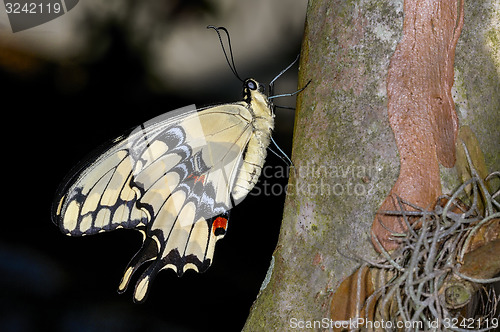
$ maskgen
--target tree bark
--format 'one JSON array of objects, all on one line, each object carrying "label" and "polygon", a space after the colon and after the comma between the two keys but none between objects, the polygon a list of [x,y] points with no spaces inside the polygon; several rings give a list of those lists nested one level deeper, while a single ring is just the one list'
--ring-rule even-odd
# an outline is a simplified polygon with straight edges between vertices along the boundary
[{"label": "tree bark", "polygon": [[[355,270],[359,263],[345,256],[375,257],[370,231],[376,213],[398,178],[400,163],[397,145],[389,123],[387,105],[387,75],[390,61],[402,36],[403,20],[403,0],[385,1],[369,1],[311,0],[308,5],[299,75],[299,88],[311,80],[310,84],[298,97],[292,159],[297,171],[291,173],[279,241],[260,293],[251,310],[244,331],[283,331],[302,326],[307,330],[322,330],[321,319],[328,318],[332,295],[343,280]],[[460,125],[468,124],[477,136],[489,171],[500,170],[500,62],[499,9],[497,0],[479,2],[467,1],[465,5],[465,24],[456,49],[454,86],[451,91]],[[456,169],[440,166],[442,191],[446,193],[457,186],[459,179]],[[307,322],[317,324],[308,328]]]}]

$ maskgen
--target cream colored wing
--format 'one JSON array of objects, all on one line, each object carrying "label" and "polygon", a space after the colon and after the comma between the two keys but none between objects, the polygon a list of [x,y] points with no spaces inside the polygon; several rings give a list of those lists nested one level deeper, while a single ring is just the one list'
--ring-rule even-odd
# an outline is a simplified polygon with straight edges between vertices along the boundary
[{"label": "cream colored wing", "polygon": [[53,211],[53,219],[67,235],[78,236],[113,230],[119,228],[132,228],[141,231],[144,237],[143,247],[129,263],[118,290],[124,292],[134,271],[145,262],[154,261],[138,279],[133,299],[139,302],[145,299],[151,281],[159,270],[171,268],[180,276],[189,268],[201,272],[210,266],[216,241],[224,236],[232,203],[231,192],[242,161],[243,153],[252,135],[252,115],[242,102],[216,106],[194,111],[182,110],[156,118],[138,127],[128,135],[115,140],[107,150],[87,162],[69,178],[58,194]]}]

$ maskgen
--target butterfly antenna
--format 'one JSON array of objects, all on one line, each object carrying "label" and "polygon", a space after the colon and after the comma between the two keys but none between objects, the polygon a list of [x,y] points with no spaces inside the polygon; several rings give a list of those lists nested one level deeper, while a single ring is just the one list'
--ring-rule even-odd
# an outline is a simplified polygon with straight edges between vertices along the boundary
[{"label": "butterfly antenna", "polygon": [[[234,63],[234,59],[231,44],[230,37],[229,33],[226,28],[222,27],[216,27],[212,25],[208,25],[206,29],[213,29],[216,31],[220,41],[221,46],[227,62],[231,70],[236,77],[242,82],[243,82],[243,80],[238,74]],[[231,60],[230,61],[227,53],[220,33],[219,30],[220,30],[224,31],[227,37],[228,42],[229,52]]]},{"label": "butterfly antenna", "polygon": [[281,153],[278,153],[272,149],[269,148],[269,150],[283,161],[284,161],[286,165],[292,168],[293,168],[295,176],[296,176],[295,166],[294,165],[290,158],[287,155],[277,144],[271,136],[271,140],[273,144],[278,150]]}]

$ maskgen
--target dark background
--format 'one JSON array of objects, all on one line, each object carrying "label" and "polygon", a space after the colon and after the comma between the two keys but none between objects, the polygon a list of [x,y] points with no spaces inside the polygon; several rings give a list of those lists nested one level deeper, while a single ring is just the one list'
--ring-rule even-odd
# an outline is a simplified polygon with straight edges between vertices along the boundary
[{"label": "dark background", "polygon": [[[43,34],[43,27],[13,35],[6,21],[0,23],[0,97],[2,101],[2,128],[3,198],[0,237],[0,331],[237,331],[241,329],[265,276],[278,238],[284,198],[283,188],[287,181],[283,175],[271,176],[286,165],[270,153],[266,165],[274,167],[259,181],[260,195],[249,195],[245,201],[233,209],[226,237],[217,243],[213,264],[205,274],[189,271],[180,279],[171,271],[162,271],[155,280],[147,301],[140,305],[132,303],[132,287],[123,295],[117,294],[116,289],[128,262],[141,246],[141,235],[129,229],[81,238],[72,238],[62,235],[50,219],[50,208],[58,185],[73,166],[99,145],[129,129],[164,112],[194,103],[198,106],[240,100],[241,84],[231,73],[220,50],[217,58],[206,57],[205,61],[222,69],[197,77],[192,89],[176,84],[176,78],[157,73],[146,40],[134,37],[129,23],[137,6],[128,1],[122,1],[129,14],[119,17],[98,15],[82,6],[79,18],[72,28],[75,34],[82,36],[81,51],[68,57],[52,57],[29,47],[29,43],[12,43],[31,35],[51,38],[51,32]],[[253,12],[240,15],[254,15],[253,23],[269,26],[272,38],[250,38],[252,28],[240,29],[238,17],[232,18],[229,11],[222,12],[209,1],[170,1],[168,8],[149,17],[150,29],[161,27],[165,31],[176,31],[174,27],[189,22],[200,39],[211,39],[212,47],[221,49],[215,32],[206,30],[206,23],[226,26],[230,32],[234,49],[245,47],[247,60],[240,62],[235,54],[235,62],[241,76],[251,75],[262,82],[268,82],[294,59],[300,50],[302,26],[287,27],[286,22],[276,21],[263,2],[254,2]],[[294,111],[278,109],[274,138],[285,152],[290,155]],[[285,78],[277,83],[278,92],[290,92],[296,90],[296,65]],[[259,55],[255,42],[268,43],[268,52]],[[299,18],[305,16],[305,11],[287,14]],[[289,98],[288,105],[294,105],[294,98]],[[77,5],[68,15],[80,10]],[[262,192],[267,185],[267,195]]]}]

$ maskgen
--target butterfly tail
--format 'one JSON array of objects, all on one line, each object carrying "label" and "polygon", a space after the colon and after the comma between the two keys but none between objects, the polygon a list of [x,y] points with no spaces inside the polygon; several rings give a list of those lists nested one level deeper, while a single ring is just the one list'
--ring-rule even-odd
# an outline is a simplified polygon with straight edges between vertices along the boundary
[{"label": "butterfly tail", "polygon": [[139,267],[145,263],[155,259],[158,255],[158,247],[156,243],[152,238],[146,237],[143,244],[141,248],[130,261],[120,282],[118,289],[118,293],[122,294],[126,291],[130,282],[132,276]]}]

